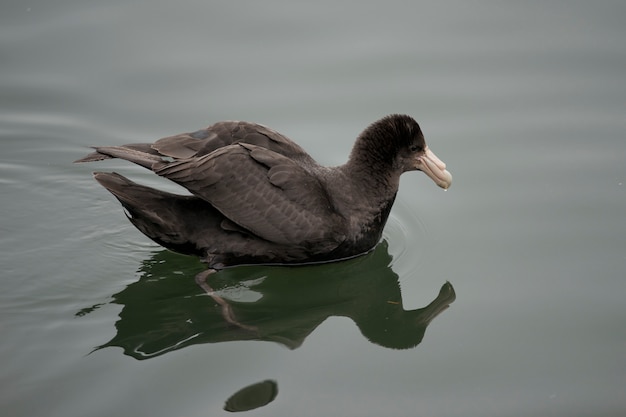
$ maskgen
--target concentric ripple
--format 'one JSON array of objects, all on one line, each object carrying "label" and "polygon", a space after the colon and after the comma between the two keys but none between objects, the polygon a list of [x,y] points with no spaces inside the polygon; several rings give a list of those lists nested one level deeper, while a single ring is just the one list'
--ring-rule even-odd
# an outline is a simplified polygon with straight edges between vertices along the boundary
[{"label": "concentric ripple", "polygon": [[425,254],[428,249],[429,233],[424,223],[415,212],[414,208],[402,201],[396,201],[385,228],[383,232],[383,237],[389,244],[389,252],[393,258],[392,263],[395,272],[402,275],[410,273],[416,270],[422,265]]}]

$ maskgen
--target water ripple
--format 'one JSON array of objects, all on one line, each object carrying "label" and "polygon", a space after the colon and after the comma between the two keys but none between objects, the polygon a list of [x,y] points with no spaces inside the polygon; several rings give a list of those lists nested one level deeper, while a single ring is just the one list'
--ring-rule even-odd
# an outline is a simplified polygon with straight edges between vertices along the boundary
[{"label": "water ripple", "polygon": [[392,264],[396,272],[401,275],[410,273],[418,269],[423,263],[425,254],[427,250],[429,237],[429,233],[426,226],[419,216],[415,213],[415,209],[407,203],[400,200],[396,202],[383,233],[383,238],[389,242],[389,253],[393,256]]}]

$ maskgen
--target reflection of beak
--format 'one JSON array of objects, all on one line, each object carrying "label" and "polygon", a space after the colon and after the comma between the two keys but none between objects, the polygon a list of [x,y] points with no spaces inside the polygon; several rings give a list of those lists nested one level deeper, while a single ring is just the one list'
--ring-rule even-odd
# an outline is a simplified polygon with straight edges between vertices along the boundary
[{"label": "reflection of beak", "polygon": [[436,299],[432,301],[429,305],[420,310],[420,323],[426,324],[430,323],[433,319],[450,306],[450,304],[456,300],[456,294],[454,289],[450,283],[446,282],[441,288],[439,293]]},{"label": "reflection of beak", "polygon": [[424,154],[417,158],[416,168],[422,171],[427,175],[439,186],[445,189],[449,188],[451,186],[452,178],[451,174],[446,169],[446,165],[426,146]]}]

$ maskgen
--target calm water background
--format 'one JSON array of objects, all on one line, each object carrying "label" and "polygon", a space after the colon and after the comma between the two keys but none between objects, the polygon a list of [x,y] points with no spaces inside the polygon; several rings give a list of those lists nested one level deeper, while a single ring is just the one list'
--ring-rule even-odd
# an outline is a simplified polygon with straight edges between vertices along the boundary
[{"label": "calm water background", "polygon": [[[225,416],[224,401],[243,387],[268,379],[277,382],[276,400],[247,414],[258,416],[626,416],[626,54],[625,1],[440,1],[436,2],[370,1],[261,1],[8,1],[0,5],[0,260],[3,274],[0,283],[0,402],[4,416]],[[193,321],[215,312],[215,304],[196,287],[191,277],[202,268],[196,260],[163,252],[126,222],[118,202],[90,178],[91,170],[116,170],[146,184],[177,190],[144,170],[117,161],[88,165],[71,165],[91,145],[150,141],[169,134],[191,131],[226,118],[262,122],[294,138],[324,164],[342,164],[359,130],[376,119],[392,112],[410,113],[420,122],[432,149],[446,162],[456,181],[445,193],[420,173],[406,174],[385,235],[388,245],[374,260],[302,270],[243,268],[224,274],[221,293],[243,306],[267,306],[254,303],[277,282],[291,286],[272,308],[282,307],[336,273],[339,283],[363,274],[362,286],[325,287],[329,305],[298,310],[310,328],[285,314],[286,330],[299,332],[291,349],[279,341],[223,341],[230,333],[211,339],[194,338]],[[420,345],[410,349],[392,349],[369,337],[363,326],[385,315],[362,320],[369,306],[386,299],[373,284],[377,276],[401,300],[404,311],[430,304],[446,280],[454,286],[458,299],[430,324]],[[166,336],[193,332],[147,349],[157,327]],[[114,347],[95,348],[124,336],[134,340],[126,350]],[[357,315],[341,297],[364,300]],[[300,286],[279,280],[291,273]]]}]

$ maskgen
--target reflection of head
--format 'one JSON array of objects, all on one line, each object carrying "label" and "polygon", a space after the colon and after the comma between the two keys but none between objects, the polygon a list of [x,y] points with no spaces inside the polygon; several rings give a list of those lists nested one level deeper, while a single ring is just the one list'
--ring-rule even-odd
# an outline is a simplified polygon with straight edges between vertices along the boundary
[{"label": "reflection of head", "polygon": [[441,289],[437,298],[424,308],[408,311],[403,310],[401,301],[387,300],[386,305],[382,304],[375,309],[370,310],[355,320],[363,335],[373,343],[389,348],[400,349],[408,349],[416,346],[421,342],[428,324],[454,301],[455,295],[454,289],[450,283],[446,283]]}]

